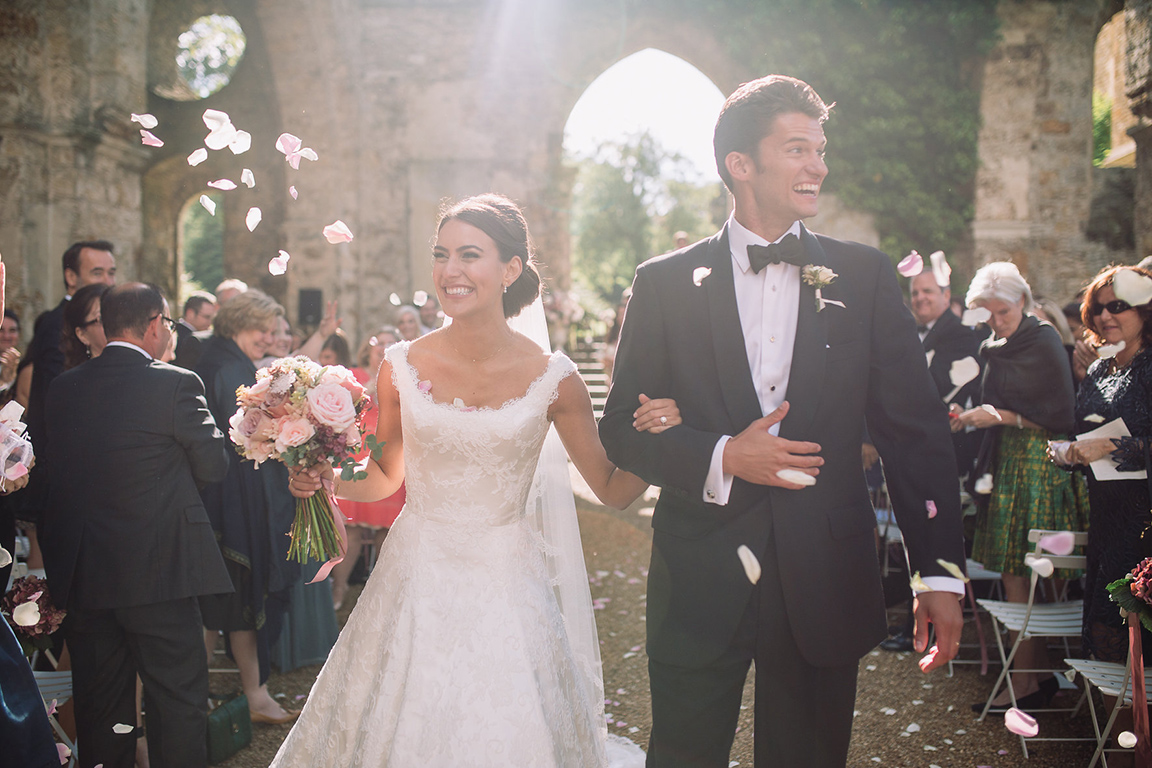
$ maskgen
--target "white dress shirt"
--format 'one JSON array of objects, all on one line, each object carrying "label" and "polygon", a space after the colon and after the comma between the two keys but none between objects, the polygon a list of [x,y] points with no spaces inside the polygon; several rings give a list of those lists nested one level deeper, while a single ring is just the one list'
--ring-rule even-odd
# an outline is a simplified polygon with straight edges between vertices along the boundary
[{"label": "white dress shirt", "polygon": [[150,361],[154,359],[152,355],[137,345],[123,341],[109,341],[105,348],[116,346],[124,347],[135,350],[146,357]]}]

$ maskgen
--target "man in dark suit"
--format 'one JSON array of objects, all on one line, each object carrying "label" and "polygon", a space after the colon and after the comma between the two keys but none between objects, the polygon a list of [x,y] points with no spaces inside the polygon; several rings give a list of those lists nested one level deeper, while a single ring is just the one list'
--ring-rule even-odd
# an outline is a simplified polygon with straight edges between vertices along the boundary
[{"label": "man in dark suit", "polygon": [[[936,561],[964,564],[958,489],[947,417],[926,370],[923,352],[888,258],[878,250],[811,234],[799,222],[816,213],[819,190],[826,173],[822,125],[829,109],[809,86],[791,78],[772,76],[744,85],[727,100],[714,132],[718,170],[736,200],[733,216],[714,237],[638,267],[616,361],[616,374],[599,430],[612,462],[663,488],[654,515],[647,621],[653,717],[648,766],[727,766],[748,664],[756,661],[756,764],[843,768],[850,736],[858,659],[885,637],[884,604],[874,538],[875,520],[863,476],[859,450],[865,421],[881,456],[913,569],[935,589],[917,597],[917,645],[926,651],[929,621],[936,625],[937,646],[924,663],[929,670],[948,662],[960,642],[962,583]],[[631,428],[639,394],[676,398],[684,423],[655,436]]]},{"label": "man in dark suit", "polygon": [[200,357],[202,340],[210,335],[212,326],[218,307],[215,296],[204,291],[193,291],[185,302],[182,316],[177,322],[175,330],[177,337],[174,364],[190,370],[194,368]]},{"label": "man in dark suit", "polygon": [[43,524],[42,546],[53,601],[70,611],[64,627],[72,658],[78,744],[82,766],[133,766],[136,737],[114,732],[114,725],[135,723],[135,678],[143,680],[149,755],[152,765],[202,767],[206,762],[206,706],[209,684],[197,596],[230,591],[232,587],[197,488],[223,478],[229,465],[224,439],[207,409],[202,382],[195,374],[156,360],[167,348],[172,331],[167,304],[155,287],[133,282],[109,290],[101,300],[101,315],[109,343],[102,355],[58,376],[49,390],[47,428],[51,490]]}]

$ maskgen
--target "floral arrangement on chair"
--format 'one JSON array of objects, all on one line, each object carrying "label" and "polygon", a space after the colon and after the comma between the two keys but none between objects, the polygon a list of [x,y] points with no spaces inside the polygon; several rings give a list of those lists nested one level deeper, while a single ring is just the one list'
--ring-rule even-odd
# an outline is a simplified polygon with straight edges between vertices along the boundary
[{"label": "floral arrangement on chair", "polygon": [[1152,632],[1152,558],[1147,558],[1135,567],[1131,572],[1106,586],[1112,600],[1118,604],[1123,615],[1136,614],[1145,629]]},{"label": "floral arrangement on chair", "polygon": [[28,575],[15,580],[11,588],[0,601],[0,612],[12,627],[25,655],[31,656],[34,651],[46,651],[52,647],[51,636],[58,630],[66,615],[66,611],[57,608],[52,604],[46,580],[34,575]]}]

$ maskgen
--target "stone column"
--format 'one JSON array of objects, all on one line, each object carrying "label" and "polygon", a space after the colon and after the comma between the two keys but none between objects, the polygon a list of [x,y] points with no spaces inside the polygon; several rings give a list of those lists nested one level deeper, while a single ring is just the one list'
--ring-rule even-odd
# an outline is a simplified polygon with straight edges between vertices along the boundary
[{"label": "stone column", "polygon": [[1136,143],[1136,185],[1134,215],[1134,224],[1137,259],[1152,252],[1152,0],[1129,0],[1125,7],[1126,48],[1125,55],[1125,90],[1130,111],[1138,118],[1138,124],[1128,131]]}]

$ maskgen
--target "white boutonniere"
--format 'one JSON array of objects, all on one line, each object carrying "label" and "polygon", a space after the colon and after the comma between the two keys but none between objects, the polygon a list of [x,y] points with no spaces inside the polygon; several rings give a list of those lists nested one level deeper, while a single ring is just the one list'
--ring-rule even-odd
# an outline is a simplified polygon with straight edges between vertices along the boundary
[{"label": "white boutonniere", "polygon": [[692,277],[693,282],[697,287],[701,286],[703,280],[711,274],[711,268],[705,267],[698,267],[693,270]]},{"label": "white boutonniere", "polygon": [[832,304],[843,308],[845,305],[839,301],[823,299],[822,294],[822,288],[827,287],[838,275],[828,267],[809,264],[802,268],[801,275],[804,282],[815,289],[817,312],[822,311],[825,305]]}]

